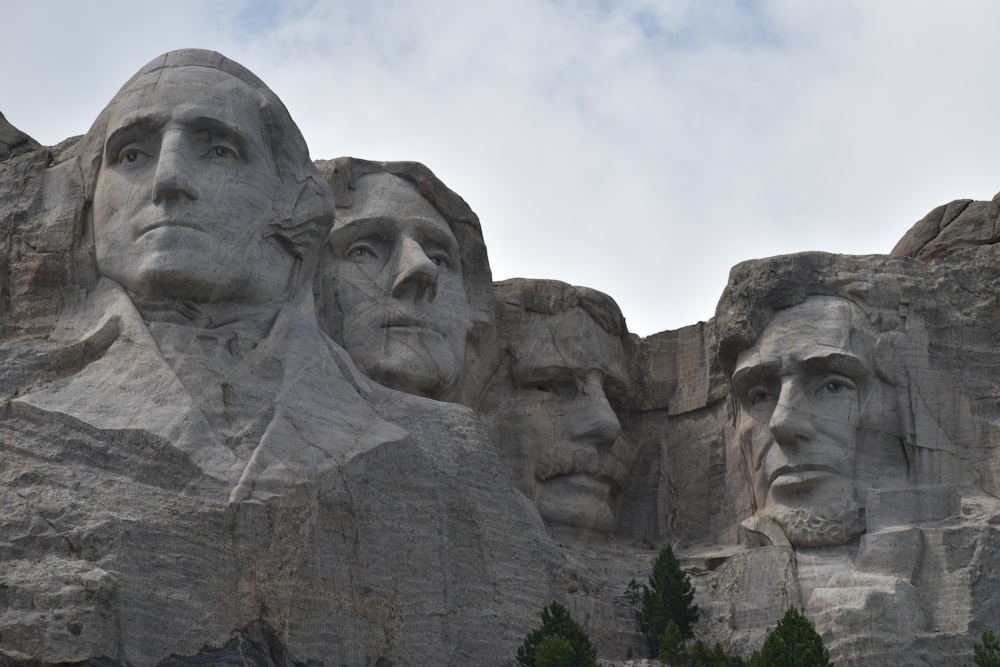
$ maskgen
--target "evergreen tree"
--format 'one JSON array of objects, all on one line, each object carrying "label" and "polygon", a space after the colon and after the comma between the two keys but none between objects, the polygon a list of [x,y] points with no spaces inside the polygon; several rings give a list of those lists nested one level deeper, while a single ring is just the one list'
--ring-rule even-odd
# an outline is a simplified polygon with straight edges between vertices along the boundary
[{"label": "evergreen tree", "polygon": [[670,545],[666,545],[660,552],[654,564],[648,586],[643,586],[641,616],[647,635],[652,638],[659,638],[671,620],[675,623],[683,639],[693,638],[693,626],[698,618],[698,606],[693,603],[694,589],[688,576],[682,571]]},{"label": "evergreen tree", "polygon": [[829,665],[829,653],[811,621],[794,607],[790,607],[772,632],[768,634],[762,647],[751,656],[748,667],[825,667]]},{"label": "evergreen tree", "polygon": [[664,630],[658,637],[658,659],[662,662],[668,665],[682,665],[686,663],[688,655],[684,644],[684,640],[677,625],[673,620],[669,620]]},{"label": "evergreen tree", "polygon": [[541,611],[542,627],[528,634],[516,655],[517,663],[523,667],[597,667],[596,651],[587,634],[572,618],[564,607],[556,601]]},{"label": "evergreen tree", "polygon": [[978,667],[1000,667],[1000,643],[991,631],[985,631],[981,637],[981,642],[974,643],[974,651],[973,662]]},{"label": "evergreen tree", "polygon": [[543,639],[537,649],[535,656],[535,667],[573,667],[574,663],[573,647],[568,640],[558,635],[552,635]]}]

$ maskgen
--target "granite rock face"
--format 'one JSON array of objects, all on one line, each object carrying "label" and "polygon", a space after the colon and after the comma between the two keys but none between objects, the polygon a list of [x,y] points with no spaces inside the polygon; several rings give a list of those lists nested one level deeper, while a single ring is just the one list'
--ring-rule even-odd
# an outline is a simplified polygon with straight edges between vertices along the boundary
[{"label": "granite rock face", "polygon": [[468,205],[421,164],[341,158],[314,162],[285,107],[255,75],[217,53],[185,49],[156,58],[128,81],[83,137],[42,148],[0,119],[0,637],[0,665],[508,665],[543,607],[558,599],[587,630],[607,662],[649,651],[625,592],[631,580],[645,581],[660,547],[670,542],[696,585],[697,637],[748,655],[791,604],[803,608],[822,633],[837,665],[968,663],[974,640],[1000,623],[1000,462],[998,436],[1000,250],[996,202],[953,202],[920,220],[890,255],[852,256],[806,253],[745,262],[735,267],[712,320],[638,339],[609,295],[551,280],[492,280],[479,220]]}]

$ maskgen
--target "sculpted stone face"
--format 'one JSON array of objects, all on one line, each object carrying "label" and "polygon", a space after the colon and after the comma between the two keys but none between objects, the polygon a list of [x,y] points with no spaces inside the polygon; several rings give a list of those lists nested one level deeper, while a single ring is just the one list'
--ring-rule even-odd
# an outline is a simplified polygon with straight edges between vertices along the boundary
[{"label": "sculpted stone face", "polygon": [[738,356],[731,387],[739,408],[738,428],[750,469],[759,511],[777,520],[794,546],[818,546],[845,543],[865,530],[861,506],[864,491],[881,478],[905,477],[906,464],[902,448],[885,434],[898,431],[890,425],[895,419],[893,403],[873,371],[873,332],[861,312],[844,299],[814,296],[798,306],[777,312],[755,345]]},{"label": "sculpted stone face", "polygon": [[607,534],[615,529],[612,500],[626,473],[619,452],[612,450],[623,430],[612,404],[625,393],[627,375],[621,339],[604,331],[582,308],[574,308],[556,315],[531,315],[530,324],[513,347],[513,391],[500,413],[501,454],[519,489],[534,501],[545,523],[566,534]]},{"label": "sculpted stone face", "polygon": [[287,290],[295,259],[267,234],[278,178],[264,134],[259,101],[251,88],[237,78],[215,69],[193,66],[169,69],[142,77],[119,95],[112,108],[94,198],[93,215],[96,256],[99,270],[138,295],[187,299],[199,302],[231,301],[250,303],[274,300]]},{"label": "sculpted stone face", "polygon": [[343,319],[341,341],[356,363],[369,376],[387,386],[410,393],[435,398],[457,381],[463,368],[467,333],[470,325],[458,243],[444,218],[406,180],[381,172],[359,178],[355,202],[343,224],[338,220],[329,240],[335,257],[332,289]]}]

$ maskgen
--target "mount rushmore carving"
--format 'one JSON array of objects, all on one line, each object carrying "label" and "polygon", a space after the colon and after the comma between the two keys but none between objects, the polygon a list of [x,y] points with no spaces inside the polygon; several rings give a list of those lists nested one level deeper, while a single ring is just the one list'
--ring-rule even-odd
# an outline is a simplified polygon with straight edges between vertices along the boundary
[{"label": "mount rushmore carving", "polygon": [[748,261],[734,268],[713,320],[639,339],[609,295],[554,280],[511,279],[493,283],[479,219],[466,202],[420,163],[311,159],[304,139],[280,100],[251,71],[215,52],[182,49],[153,59],[123,86],[84,136],[41,148],[0,119],[0,495],[0,655],[4,664],[230,665],[251,654],[265,664],[425,665],[509,664],[540,608],[557,599],[586,627],[607,661],[647,648],[623,593],[629,581],[645,577],[661,544],[672,544],[696,584],[700,637],[747,654],[792,604],[814,620],[838,664],[872,664],[906,652],[919,665],[971,654],[972,641],[1000,622],[999,504],[1000,250],[992,233],[996,206],[966,200],[932,211],[888,255],[852,256],[806,253]]}]

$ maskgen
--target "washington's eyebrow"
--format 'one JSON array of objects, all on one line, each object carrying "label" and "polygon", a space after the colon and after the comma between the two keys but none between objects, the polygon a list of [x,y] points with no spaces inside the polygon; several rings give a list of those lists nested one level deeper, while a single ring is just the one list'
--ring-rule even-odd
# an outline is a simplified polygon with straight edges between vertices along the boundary
[{"label": "washington's eyebrow", "polygon": [[234,147],[241,157],[247,157],[247,142],[242,132],[237,128],[215,118],[203,116],[199,116],[181,122],[184,126],[195,131],[208,132],[210,136],[220,136]]},{"label": "washington's eyebrow", "polygon": [[125,123],[108,135],[105,145],[105,153],[110,156],[114,156],[122,146],[143,136],[158,131],[165,123],[167,118],[159,116],[143,116]]}]

